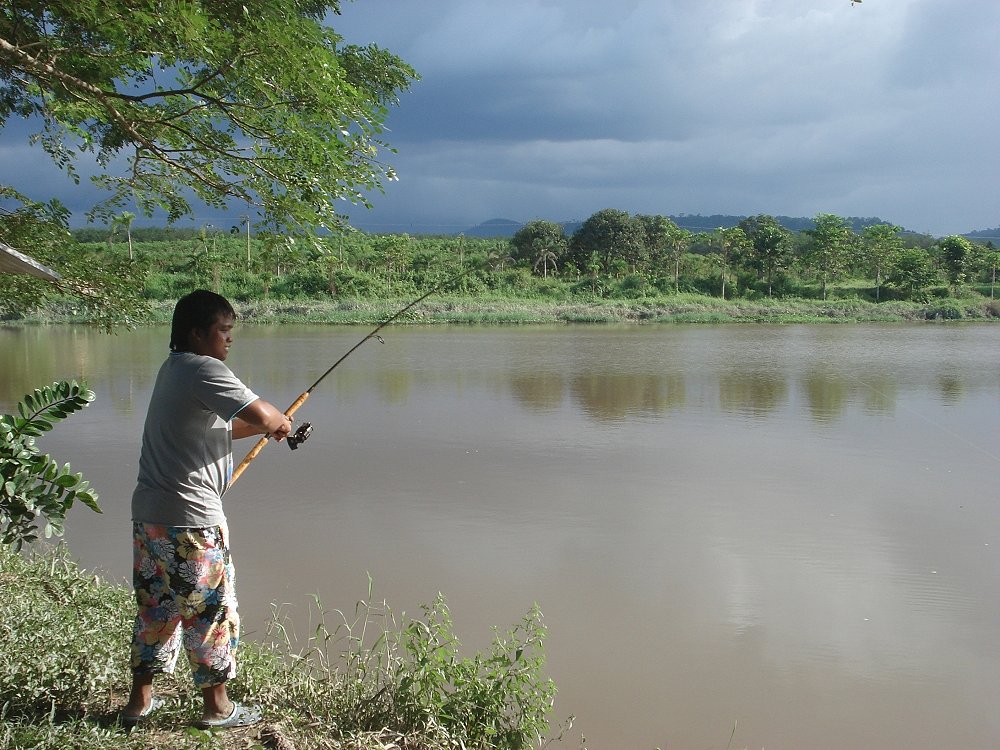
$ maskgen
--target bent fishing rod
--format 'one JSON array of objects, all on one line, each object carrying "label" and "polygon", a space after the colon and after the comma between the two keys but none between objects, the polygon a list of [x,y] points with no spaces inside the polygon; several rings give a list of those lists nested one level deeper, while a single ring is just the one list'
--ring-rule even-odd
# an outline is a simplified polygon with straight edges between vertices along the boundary
[{"label": "bent fishing rod", "polygon": [[[374,338],[381,343],[385,343],[378,334],[384,328],[432,295],[458,281],[469,274],[484,267],[490,262],[489,257],[484,263],[478,264],[434,286],[427,292],[415,299],[383,321],[339,358],[305,391],[284,411],[285,416],[291,418],[321,382],[349,356],[366,342]],[[228,491],[267,444],[270,436],[263,435],[235,469],[229,483]],[[311,423],[305,422],[296,431],[286,437],[289,447],[294,450],[309,437],[312,431]]]}]

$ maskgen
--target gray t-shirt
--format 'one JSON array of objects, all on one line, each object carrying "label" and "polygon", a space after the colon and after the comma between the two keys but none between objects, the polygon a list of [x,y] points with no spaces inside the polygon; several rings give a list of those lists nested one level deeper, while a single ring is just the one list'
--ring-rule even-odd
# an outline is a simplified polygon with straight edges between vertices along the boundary
[{"label": "gray t-shirt", "polygon": [[231,419],[258,396],[242,383],[223,362],[215,358],[186,352],[170,353],[159,370],[151,397],[144,428],[137,483],[132,499],[132,521],[183,527],[199,527],[219,525],[226,522],[221,498],[232,475],[232,452]]}]

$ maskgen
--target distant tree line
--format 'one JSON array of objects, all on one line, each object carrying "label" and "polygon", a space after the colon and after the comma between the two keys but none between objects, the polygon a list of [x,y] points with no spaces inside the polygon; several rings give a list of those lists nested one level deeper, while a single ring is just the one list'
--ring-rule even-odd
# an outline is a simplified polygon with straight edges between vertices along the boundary
[{"label": "distant tree line", "polygon": [[874,301],[890,298],[926,301],[935,286],[946,284],[945,293],[967,292],[969,284],[987,284],[992,299],[999,256],[993,242],[977,243],[958,235],[938,240],[906,232],[892,224],[861,221],[859,232],[847,219],[831,214],[819,213],[800,231],[791,230],[775,217],[764,214],[744,218],[735,224],[697,233],[678,225],[673,219],[659,215],[630,214],[615,208],[595,212],[568,236],[560,224],[544,220],[533,220],[518,230],[510,241],[511,257],[537,273],[589,280],[591,294],[603,293],[622,280],[636,296],[651,291],[693,291],[725,297],[790,295],[827,297],[832,283],[864,279]]},{"label": "distant tree line", "polygon": [[734,298],[851,296],[878,302],[895,298],[923,302],[933,297],[968,296],[994,297],[1000,255],[990,241],[979,243],[960,235],[937,239],[908,233],[889,223],[856,224],[834,214],[817,214],[802,231],[791,230],[776,217],[764,214],[743,218],[737,224],[695,233],[666,216],[637,214],[610,208],[595,212],[569,234],[562,224],[537,218],[520,227],[510,239],[348,232],[307,239],[275,234],[252,234],[248,221],[226,228],[207,225],[197,230],[162,228],[132,228],[129,215],[105,229],[74,230],[77,248],[99,262],[130,259],[143,275],[146,299],[173,299],[198,286],[215,289],[237,300],[409,296],[477,264],[481,268],[463,278],[458,294],[520,297],[632,299],[688,293]]}]

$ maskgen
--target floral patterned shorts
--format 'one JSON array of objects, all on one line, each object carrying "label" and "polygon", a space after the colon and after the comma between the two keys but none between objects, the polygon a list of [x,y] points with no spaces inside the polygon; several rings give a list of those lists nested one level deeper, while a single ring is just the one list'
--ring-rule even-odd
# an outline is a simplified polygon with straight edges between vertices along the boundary
[{"label": "floral patterned shorts", "polygon": [[235,676],[236,667],[235,652],[239,637],[239,622],[234,584],[234,570],[228,545],[227,527],[183,528],[135,522],[133,526],[133,585],[138,607],[131,650],[131,664],[134,674],[172,673],[182,645],[187,653],[196,686],[204,688],[219,684]]}]

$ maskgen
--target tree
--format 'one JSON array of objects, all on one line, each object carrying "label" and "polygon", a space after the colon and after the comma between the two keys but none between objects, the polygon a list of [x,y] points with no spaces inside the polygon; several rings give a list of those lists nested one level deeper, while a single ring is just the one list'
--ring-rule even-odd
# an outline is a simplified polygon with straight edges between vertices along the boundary
[{"label": "tree", "polygon": [[927,289],[938,280],[937,272],[931,259],[925,251],[914,248],[906,248],[895,253],[889,266],[886,281],[901,290],[907,298],[923,302],[927,300],[928,294]]},{"label": "tree", "polygon": [[252,267],[251,248],[251,217],[245,214],[240,216],[241,225],[246,226],[246,250],[247,270],[249,273]]},{"label": "tree", "polygon": [[645,232],[641,223],[624,211],[609,208],[598,211],[585,220],[573,236],[570,245],[570,257],[579,270],[585,267],[595,252],[601,263],[602,271],[605,275],[611,275],[615,267],[614,261],[619,260],[634,267],[644,255],[645,245]]},{"label": "tree", "polygon": [[122,211],[115,220],[116,222],[125,228],[128,248],[128,257],[130,261],[134,259],[132,236],[131,230],[133,222],[135,218],[135,214],[127,211]]},{"label": "tree", "polygon": [[507,264],[516,262],[510,253],[511,246],[509,242],[503,241],[497,241],[494,246],[491,254],[494,260],[496,270],[503,272]]},{"label": "tree", "polygon": [[7,198],[19,205],[11,209],[0,208],[0,240],[15,248],[31,248],[31,255],[44,264],[59,271],[62,277],[58,282],[45,281],[26,275],[0,274],[0,317],[15,319],[51,300],[59,299],[67,295],[75,297],[82,312],[109,331],[116,327],[136,325],[144,316],[148,307],[140,295],[143,285],[142,272],[131,262],[110,257],[98,261],[73,251],[72,239],[67,228],[68,212],[58,201],[36,202],[7,187],[0,185],[0,199]]},{"label": "tree", "polygon": [[635,220],[642,226],[644,233],[645,254],[652,266],[658,270],[660,266],[669,255],[672,237],[680,230],[675,223],[668,217],[660,215],[636,215]]},{"label": "tree", "polygon": [[875,278],[876,302],[880,301],[880,293],[883,276],[893,259],[902,249],[902,239],[899,235],[901,227],[887,224],[868,225],[863,231],[862,242],[865,264]]},{"label": "tree", "polygon": [[975,255],[972,243],[963,236],[953,235],[943,239],[939,244],[941,262],[949,284],[955,289],[965,282],[969,270],[973,264]]},{"label": "tree", "polygon": [[532,269],[536,271],[541,264],[543,271],[543,277],[547,278],[549,264],[553,265],[553,270],[557,270],[557,256],[553,249],[551,244],[544,240],[539,240],[535,248],[537,255]]},{"label": "tree", "polygon": [[775,273],[788,267],[791,261],[790,232],[773,217],[765,214],[749,217],[740,222],[739,226],[747,236],[750,263],[758,274],[758,278],[766,279],[768,286],[768,296],[772,297],[773,280]]},{"label": "tree", "polygon": [[567,244],[567,239],[562,225],[550,221],[535,219],[522,226],[512,237],[510,241],[510,254],[515,260],[526,264],[534,264],[538,257],[540,248],[545,248],[560,256],[564,251]]},{"label": "tree", "polygon": [[76,155],[93,151],[98,167],[108,170],[92,178],[107,194],[87,216],[107,221],[124,206],[134,206],[147,217],[160,208],[171,222],[191,212],[192,199],[220,209],[237,200],[256,210],[261,230],[306,235],[338,227],[344,222],[334,206],[339,198],[367,206],[366,194],[396,177],[379,152],[387,147],[380,139],[387,110],[417,74],[397,57],[375,46],[349,46],[323,22],[328,13],[339,14],[339,0],[248,0],[243,3],[193,3],[176,0],[122,4],[95,0],[13,0],[0,5],[0,127],[11,117],[27,118],[41,127],[35,138],[54,161],[77,182]]},{"label": "tree", "polygon": [[806,230],[805,234],[810,238],[805,250],[805,260],[814,270],[821,280],[822,298],[826,299],[828,282],[842,271],[846,263],[854,236],[845,219],[831,214],[819,213],[814,219],[814,228]]},{"label": "tree", "polygon": [[692,232],[678,227],[675,231],[671,232],[669,239],[670,258],[673,262],[674,268],[674,287],[675,293],[679,293],[679,281],[681,261],[684,255],[689,249],[692,237]]},{"label": "tree", "polygon": [[982,257],[984,267],[989,274],[990,282],[990,299],[995,299],[995,289],[997,277],[997,270],[1000,265],[1000,253],[990,245]]},{"label": "tree", "polygon": [[718,260],[721,271],[721,298],[726,299],[726,279],[727,269],[740,253],[745,251],[749,244],[745,232],[739,226],[729,228],[720,228],[713,233],[718,245]]}]

